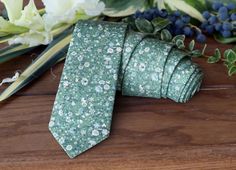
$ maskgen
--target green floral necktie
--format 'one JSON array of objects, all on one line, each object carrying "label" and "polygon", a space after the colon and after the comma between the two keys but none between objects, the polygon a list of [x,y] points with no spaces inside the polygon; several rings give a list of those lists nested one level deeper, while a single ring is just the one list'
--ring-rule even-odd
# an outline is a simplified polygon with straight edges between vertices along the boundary
[{"label": "green floral necktie", "polygon": [[109,136],[116,90],[122,90],[123,95],[160,98],[169,98],[177,102],[187,102],[200,87],[203,75],[201,71],[197,65],[192,63],[189,57],[184,53],[176,49],[170,44],[127,30],[127,25],[122,23],[82,21],[76,25],[68,53],[51,117],[49,128],[55,138],[66,152],[71,159],[104,140]]}]

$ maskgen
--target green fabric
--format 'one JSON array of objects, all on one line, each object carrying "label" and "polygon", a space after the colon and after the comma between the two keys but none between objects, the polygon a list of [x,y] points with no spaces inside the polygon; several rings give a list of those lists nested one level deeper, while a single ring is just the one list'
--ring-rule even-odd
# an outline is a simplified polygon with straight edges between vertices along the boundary
[{"label": "green fabric", "polygon": [[126,24],[105,22],[81,21],[76,25],[68,53],[51,117],[49,128],[55,138],[66,152],[71,159],[107,138],[110,132],[111,120],[116,90],[121,90],[123,95],[158,98],[169,98],[177,102],[186,102],[199,90],[203,76],[202,72],[198,66],[192,62],[190,58],[184,53],[175,48],[170,44],[153,38],[147,37],[139,33],[128,31]]}]

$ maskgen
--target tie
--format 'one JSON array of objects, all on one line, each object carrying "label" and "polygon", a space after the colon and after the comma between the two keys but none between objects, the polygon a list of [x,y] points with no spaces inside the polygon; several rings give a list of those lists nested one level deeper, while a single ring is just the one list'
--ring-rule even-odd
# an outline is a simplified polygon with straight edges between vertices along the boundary
[{"label": "tie", "polygon": [[170,44],[158,40],[150,37],[145,37],[143,34],[127,31],[127,25],[121,23],[80,21],[76,26],[73,34],[57,94],[55,101],[49,126],[51,132],[70,158],[73,158],[104,140],[109,136],[116,90],[121,90],[123,95],[134,96],[160,98],[169,98],[177,102],[186,102],[199,90],[203,76],[202,72],[196,64],[192,63],[190,58],[184,53],[176,49]]}]

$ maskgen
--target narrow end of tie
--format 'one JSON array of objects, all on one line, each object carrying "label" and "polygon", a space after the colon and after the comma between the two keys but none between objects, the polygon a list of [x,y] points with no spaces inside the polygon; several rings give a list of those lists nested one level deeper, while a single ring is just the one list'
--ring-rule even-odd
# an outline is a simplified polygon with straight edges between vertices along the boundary
[{"label": "narrow end of tie", "polygon": [[83,152],[75,154],[72,149],[73,149],[72,145],[69,145],[69,144],[66,146],[65,147],[64,141],[60,140],[59,136],[58,134],[53,131],[55,131],[50,125],[51,122],[49,122],[49,130],[54,138],[58,141],[57,142],[66,153],[69,157],[69,158],[73,159],[74,158],[78,155],[82,153]]},{"label": "narrow end of tie", "polygon": [[96,145],[97,145],[108,138],[110,134],[110,131],[106,131],[108,132],[104,135],[97,137],[99,138],[93,139],[93,136],[87,136],[89,137],[85,139],[87,140],[81,140],[78,138],[79,139],[75,141],[65,140],[57,133],[57,128],[54,126],[52,126],[53,122],[52,124],[53,121],[50,121],[48,127],[49,130],[58,143],[63,149],[69,157],[70,158],[72,159],[85,152]]}]

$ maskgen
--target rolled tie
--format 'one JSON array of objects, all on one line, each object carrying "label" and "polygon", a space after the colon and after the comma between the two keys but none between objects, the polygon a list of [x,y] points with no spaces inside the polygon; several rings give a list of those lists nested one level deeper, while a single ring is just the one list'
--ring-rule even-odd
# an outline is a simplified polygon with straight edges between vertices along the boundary
[{"label": "rolled tie", "polygon": [[168,98],[180,103],[186,102],[199,90],[202,80],[203,74],[199,66],[192,62],[190,57],[184,52],[176,48],[171,44],[167,42],[161,41],[155,38],[145,37],[145,35],[137,32],[129,31],[126,37],[124,48],[122,53],[121,66],[119,74],[119,79],[117,87],[120,91],[121,89],[123,95],[156,98]]}]

